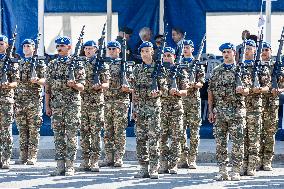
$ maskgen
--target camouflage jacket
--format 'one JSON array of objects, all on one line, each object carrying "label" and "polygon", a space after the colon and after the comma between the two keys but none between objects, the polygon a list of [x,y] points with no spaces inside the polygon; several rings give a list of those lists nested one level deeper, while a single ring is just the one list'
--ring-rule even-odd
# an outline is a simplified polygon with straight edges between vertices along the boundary
[{"label": "camouflage jacket", "polygon": [[93,90],[92,86],[94,85],[94,77],[96,73],[98,77],[101,84],[102,83],[103,83],[110,79],[109,66],[108,64],[104,63],[100,63],[96,62],[96,58],[94,57],[90,59],[87,59],[87,61],[85,61],[85,66],[84,64],[86,75],[86,80],[85,89],[82,93],[83,104],[90,103],[99,102],[103,102],[104,100],[104,95],[102,91],[103,90]]},{"label": "camouflage jacket", "polygon": [[[0,79],[2,80],[5,72],[7,74],[7,78],[8,82],[18,82],[19,78],[19,66],[18,62],[9,62],[5,61],[6,57],[6,55],[4,55],[0,60]],[[0,90],[0,102],[3,103],[14,103],[14,89],[5,89],[1,87]]]},{"label": "camouflage jacket", "polygon": [[[121,59],[119,58],[114,60],[113,59],[109,59],[109,61],[106,61],[105,64],[109,65],[110,81],[109,85],[109,89],[105,91],[105,98],[110,99],[129,99],[129,93],[122,92],[121,89],[122,84],[121,69],[122,68]],[[130,86],[133,77],[132,70],[132,66],[128,65],[126,65],[126,79],[130,82]]]},{"label": "camouflage jacket", "polygon": [[51,96],[50,103],[52,108],[59,108],[63,106],[65,107],[75,103],[78,105],[81,105],[81,99],[80,92],[77,90],[67,86],[67,82],[69,78],[69,72],[72,65],[74,68],[75,81],[78,83],[85,84],[85,80],[86,76],[85,73],[84,64],[82,61],[72,62],[71,61],[70,57],[61,58],[59,57],[56,59],[51,61],[49,65],[48,64],[46,82],[47,85],[46,92],[50,94]]},{"label": "camouflage jacket", "polygon": [[20,77],[20,82],[19,82],[17,87],[15,90],[15,99],[17,103],[24,103],[24,101],[28,101],[39,100],[41,97],[42,88],[40,85],[32,83],[30,80],[31,79],[32,69],[33,64],[34,64],[36,73],[36,75],[39,79],[41,78],[45,78],[46,66],[46,64],[44,60],[39,61],[35,63],[33,59],[31,58],[25,58],[20,61],[19,67]]},{"label": "camouflage jacket", "polygon": [[213,69],[212,75],[209,81],[208,91],[211,91],[213,94],[213,107],[215,112],[230,112],[235,115],[242,115],[243,117],[245,107],[244,96],[240,95],[241,94],[236,93],[236,75],[238,70],[236,66],[234,66],[230,69],[226,69],[223,64],[222,64]]}]

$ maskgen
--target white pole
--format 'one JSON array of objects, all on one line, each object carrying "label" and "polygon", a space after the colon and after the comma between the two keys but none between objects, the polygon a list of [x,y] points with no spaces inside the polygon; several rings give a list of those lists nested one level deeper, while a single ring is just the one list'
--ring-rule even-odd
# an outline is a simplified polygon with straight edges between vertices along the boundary
[{"label": "white pole", "polygon": [[38,27],[39,31],[37,32],[41,33],[40,40],[39,48],[38,50],[38,54],[39,56],[43,56],[44,54],[44,0],[38,0]]},{"label": "white pole", "polygon": [[162,34],[164,33],[164,0],[160,0],[160,4],[159,9],[160,9],[159,14],[159,33]]},{"label": "white pole", "polygon": [[266,0],[266,42],[271,43],[271,0]]},{"label": "white pole", "polygon": [[112,31],[112,0],[107,0],[107,42],[111,41]]},{"label": "white pole", "polygon": [[2,12],[3,10],[1,6],[2,4],[2,0],[0,0],[0,34],[2,34]]}]

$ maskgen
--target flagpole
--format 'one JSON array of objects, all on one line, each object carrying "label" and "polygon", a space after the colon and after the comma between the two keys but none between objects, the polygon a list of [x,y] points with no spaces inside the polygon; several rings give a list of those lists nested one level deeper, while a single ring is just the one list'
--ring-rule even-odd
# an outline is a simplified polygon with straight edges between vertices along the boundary
[{"label": "flagpole", "polygon": [[265,24],[266,28],[266,42],[271,43],[271,0],[266,0],[266,20]]}]

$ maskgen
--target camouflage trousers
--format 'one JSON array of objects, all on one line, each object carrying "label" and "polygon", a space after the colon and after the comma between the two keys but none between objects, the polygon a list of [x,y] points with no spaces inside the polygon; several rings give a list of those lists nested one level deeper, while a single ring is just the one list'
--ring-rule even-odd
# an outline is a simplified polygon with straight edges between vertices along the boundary
[{"label": "camouflage trousers", "polygon": [[1,102],[0,107],[0,160],[3,160],[1,161],[7,160],[11,158],[12,150],[12,132],[13,114],[13,104],[9,103],[5,103]]},{"label": "camouflage trousers", "polygon": [[235,113],[233,113],[229,111],[226,111],[222,112],[217,112],[216,114],[216,118],[214,134],[216,142],[216,157],[218,166],[221,167],[227,166],[229,161],[228,152],[228,145],[229,135],[231,136],[232,144],[232,149],[231,156],[233,168],[235,171],[240,172],[243,160],[244,144],[244,133],[243,133],[245,125],[245,117],[240,116],[236,116]]},{"label": "camouflage trousers", "polygon": [[16,120],[19,132],[19,138],[20,150],[26,154],[30,158],[36,158],[37,156],[39,140],[40,136],[39,132],[42,121],[42,108],[41,103],[37,103],[34,102],[27,104],[16,104]]},{"label": "camouflage trousers", "polygon": [[[276,99],[272,99],[266,103],[269,103],[265,105],[264,106],[262,114],[262,128],[260,136],[260,148],[259,155],[261,164],[264,165],[268,163],[271,163],[274,155],[275,137],[275,135],[278,129],[278,110],[279,106],[278,102],[279,100],[278,98]],[[265,101],[262,102],[265,103]]]},{"label": "camouflage trousers", "polygon": [[80,120],[81,114],[80,116],[81,107],[80,105],[74,104],[67,106],[67,104],[63,107],[53,108],[52,111],[53,111],[52,122],[52,127],[54,132],[55,154],[55,160],[71,160],[71,161],[76,159],[77,145],[77,132],[80,127]]},{"label": "camouflage trousers", "polygon": [[[184,100],[184,124],[183,131],[182,133],[180,143],[181,141],[181,146],[182,154],[184,153],[188,154],[188,159],[189,163],[197,161],[196,160],[196,159],[198,152],[198,148],[200,141],[200,134],[199,134],[201,122],[201,99],[196,97],[195,98],[191,98],[189,101],[188,99]],[[188,149],[186,141],[186,128],[189,127],[190,129],[190,148]]]},{"label": "camouflage trousers", "polygon": [[150,165],[150,172],[158,169],[159,165],[159,157],[160,153],[159,148],[160,130],[161,118],[161,103],[159,98],[155,99],[143,100],[139,103],[139,107],[133,107],[138,108],[138,112],[136,126],[136,143],[137,141],[136,149],[137,157],[139,165],[145,166]]},{"label": "camouflage trousers", "polygon": [[113,157],[114,161],[123,158],[125,152],[126,140],[126,130],[125,130],[128,124],[128,119],[127,119],[130,100],[128,99],[108,99],[106,100],[105,109],[105,119],[104,134],[105,154],[110,157]]},{"label": "camouflage trousers", "polygon": [[80,134],[81,138],[80,139],[82,151],[82,158],[85,159],[90,159],[90,157],[95,160],[98,160],[100,156],[101,150],[100,141],[101,143],[101,130],[104,126],[104,103],[95,104],[91,104],[88,102],[85,104],[83,104],[82,109],[81,123]]},{"label": "camouflage trousers", "polygon": [[[181,133],[183,129],[183,112],[184,114],[183,108],[182,101],[178,99],[175,99],[175,101],[168,101],[166,100],[162,101],[161,123],[161,134],[160,145],[161,153],[160,160],[163,161],[167,161],[168,163],[168,168],[170,169],[174,168],[177,164],[179,160],[181,152],[180,139]],[[170,144],[169,142],[170,139]]]},{"label": "camouflage trousers", "polygon": [[260,112],[256,112],[250,113],[252,112],[247,112],[246,119],[246,127],[244,131],[244,158],[243,165],[244,163],[244,168],[249,167],[253,169],[255,169],[259,161],[259,153],[260,141],[261,121],[261,114]]}]

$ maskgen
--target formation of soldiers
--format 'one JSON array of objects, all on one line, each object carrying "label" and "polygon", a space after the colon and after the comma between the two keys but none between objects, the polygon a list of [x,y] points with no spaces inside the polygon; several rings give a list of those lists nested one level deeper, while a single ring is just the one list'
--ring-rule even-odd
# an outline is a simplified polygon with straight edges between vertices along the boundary
[{"label": "formation of soldiers", "polygon": [[[77,149],[77,130],[80,130],[82,153],[81,170],[99,172],[100,167],[110,166],[119,167],[123,166],[123,157],[125,152],[127,117],[130,103],[133,103],[133,117],[136,122],[137,157],[140,169],[134,178],[145,178],[158,179],[160,174],[178,174],[178,168],[197,169],[196,161],[200,138],[199,133],[201,122],[201,101],[199,91],[205,82],[205,68],[200,58],[204,45],[205,37],[203,38],[196,57],[193,56],[194,44],[191,40],[182,39],[177,49],[166,45],[166,32],[159,52],[155,58],[153,44],[148,41],[143,41],[138,50],[142,59],[141,65],[127,60],[127,48],[125,35],[121,44],[117,41],[104,42],[105,26],[98,44],[93,40],[83,43],[84,26],[75,48],[75,53],[71,55],[71,41],[69,37],[59,37],[55,40],[58,57],[47,63],[45,57],[38,56],[39,37],[35,43],[32,39],[27,39],[22,42],[24,56],[20,61],[12,57],[12,50],[8,49],[8,37],[0,35],[0,77],[1,81],[0,100],[1,115],[0,132],[0,168],[9,170],[12,147],[11,126],[15,116],[20,135],[20,155],[17,164],[35,165],[37,159],[39,131],[41,123],[42,101],[41,91],[45,88],[45,101],[46,115],[51,116],[54,135],[56,170],[50,174],[54,176],[60,175],[71,176],[75,173],[74,163]],[[216,154],[219,170],[216,180],[240,180],[241,175],[255,176],[257,170],[271,171],[274,152],[275,134],[277,130],[278,94],[283,91],[284,75],[281,57],[284,35],[283,30],[276,61],[272,61],[272,50],[270,44],[262,41],[262,35],[257,43],[251,40],[244,40],[240,60],[236,62],[236,49],[232,43],[224,43],[220,47],[224,61],[214,69],[209,81],[208,93],[209,121],[214,124],[214,135],[217,143]],[[227,168],[229,161],[227,145],[229,134],[233,143],[231,159],[233,167],[229,176]],[[101,154],[101,129],[104,129],[104,159],[99,161]],[[187,147],[186,128],[190,128],[190,146]],[[78,56],[83,47],[85,57]],[[15,37],[10,48],[13,49]]]}]

